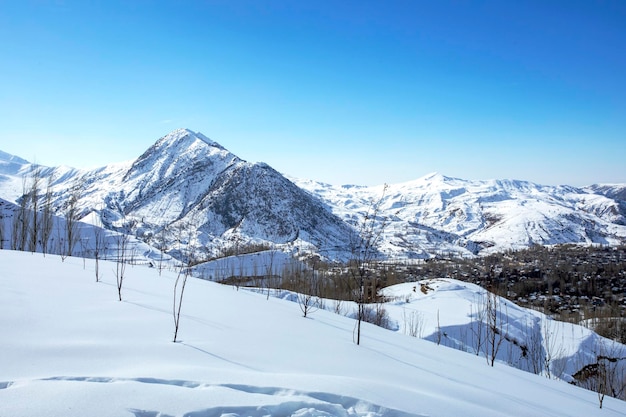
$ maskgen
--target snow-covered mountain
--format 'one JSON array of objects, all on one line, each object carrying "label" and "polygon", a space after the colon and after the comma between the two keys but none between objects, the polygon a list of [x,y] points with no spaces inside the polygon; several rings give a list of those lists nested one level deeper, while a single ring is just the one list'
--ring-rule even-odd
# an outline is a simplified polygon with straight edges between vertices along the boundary
[{"label": "snow-covered mountain", "polygon": [[[544,186],[524,181],[504,180],[470,181],[433,174],[409,182],[382,187],[334,186],[309,180],[288,179],[266,164],[246,162],[202,134],[180,128],[161,138],[136,160],[86,171],[65,167],[40,167],[43,189],[48,178],[52,178],[53,206],[56,214],[63,215],[73,194],[78,200],[77,206],[81,217],[109,229],[133,234],[147,243],[164,249],[178,258],[189,247],[198,258],[209,257],[249,244],[274,244],[287,251],[309,248],[333,258],[350,252],[350,237],[374,202],[383,199],[375,221],[387,223],[379,250],[390,257],[425,258],[442,254],[470,256],[539,244],[577,243],[614,245],[626,242],[626,204],[623,199],[625,185],[590,186],[583,189],[567,186]],[[0,198],[17,203],[25,191],[23,178],[31,175],[34,166],[20,158],[0,152]]]},{"label": "snow-covered mountain", "polygon": [[585,190],[568,186],[544,186],[525,181],[503,180],[471,181],[448,177],[434,173],[410,182],[375,187],[335,186],[312,181],[292,179],[298,185],[327,202],[336,214],[349,222],[358,223],[375,202],[381,201],[378,218],[387,220],[383,250],[390,254],[412,258],[451,253],[467,256],[527,247],[535,244],[546,245],[567,243],[617,245],[626,240],[626,214],[622,202],[593,191],[593,186]]},{"label": "snow-covered mountain", "polygon": [[[53,178],[53,205],[56,213],[62,214],[75,189],[80,217],[95,213],[91,217],[110,229],[134,234],[148,243],[162,247],[175,254],[189,247],[205,256],[215,255],[221,250],[251,243],[289,244],[294,248],[311,244],[344,248],[351,230],[324,203],[302,190],[266,164],[243,161],[220,145],[204,136],[186,129],[179,129],[161,138],[135,161],[112,165],[90,171],[84,171],[58,168],[42,170],[43,184],[48,176]],[[1,194],[8,200],[17,200],[21,194],[22,175],[28,176],[33,167],[26,165],[18,169],[13,164],[4,184],[0,184]]]}]

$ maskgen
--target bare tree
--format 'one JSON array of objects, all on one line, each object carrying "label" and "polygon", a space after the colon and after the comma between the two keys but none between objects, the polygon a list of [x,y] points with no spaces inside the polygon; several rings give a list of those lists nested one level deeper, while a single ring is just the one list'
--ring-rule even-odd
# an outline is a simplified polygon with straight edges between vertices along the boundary
[{"label": "bare tree", "polygon": [[298,292],[297,300],[301,310],[305,318],[310,314],[319,308],[319,299],[318,295],[319,291],[319,287],[317,283],[317,278],[314,271],[308,271],[301,266],[296,268],[296,277]]},{"label": "bare tree", "polygon": [[[486,325],[485,316],[486,316],[485,299],[484,294],[482,296],[475,298],[476,302],[470,305],[470,317],[473,317],[470,329],[472,336],[472,346],[477,356],[480,355],[483,350],[486,337],[486,333],[485,329]],[[474,304],[476,307],[476,313],[473,312]]]},{"label": "bare tree", "polygon": [[163,274],[162,273],[164,257],[164,254],[167,248],[166,237],[166,226],[164,225],[159,232],[158,237],[157,248],[158,248],[160,252],[158,266],[159,275]]},{"label": "bare tree", "polygon": [[436,341],[437,345],[440,345],[442,338],[442,333],[440,323],[440,318],[439,309],[437,309],[437,314],[436,319],[437,317],[436,336]]},{"label": "bare tree", "polygon": [[93,229],[94,238],[93,243],[93,251],[95,267],[94,266],[96,282],[99,282],[100,277],[100,273],[99,262],[102,256],[102,252],[105,246],[105,242],[104,229],[96,225]]},{"label": "bare tree", "polygon": [[83,263],[83,269],[86,269],[86,259],[89,251],[88,250],[88,243],[85,238],[81,238],[78,242],[80,247],[80,252]]},{"label": "bare tree", "polygon": [[28,225],[29,229],[28,236],[28,249],[32,252],[36,252],[38,244],[38,238],[40,234],[40,226],[39,222],[40,218],[39,208],[39,190],[42,179],[41,168],[38,166],[33,166],[30,173],[30,184],[28,192],[25,196],[27,205],[30,211],[30,220]]},{"label": "bare tree", "polygon": [[351,258],[349,264],[349,273],[353,284],[355,288],[354,300],[357,304],[356,343],[359,346],[361,337],[361,323],[364,318],[366,301],[366,286],[372,280],[371,271],[372,262],[378,253],[378,246],[385,228],[388,222],[388,218],[380,218],[381,207],[388,187],[386,184],[379,199],[371,202],[362,220],[350,238],[350,244]]},{"label": "bare tree", "polygon": [[[187,280],[191,273],[191,266],[195,264],[196,260],[194,254],[191,243],[196,224],[196,214],[193,214],[191,218],[190,222],[187,226],[187,231],[188,235],[186,239],[187,244],[184,252],[181,247],[181,265],[174,285],[173,296],[173,305],[174,333],[173,342],[176,342],[180,323],[180,316],[186,284]],[[182,242],[182,236],[183,230],[182,227],[178,229],[179,235],[178,241]]]},{"label": "bare tree", "polygon": [[52,234],[53,222],[52,199],[53,197],[52,186],[54,179],[53,175],[49,175],[47,178],[46,190],[43,203],[43,208],[41,218],[40,235],[39,239],[41,243],[43,255],[45,255],[48,250],[48,245]]},{"label": "bare tree", "polygon": [[599,406],[602,409],[604,399],[606,395],[623,400],[626,399],[626,357],[622,356],[624,353],[622,345],[601,337],[595,336],[593,351],[595,358],[595,362],[585,365],[573,376],[577,380],[577,384],[585,388],[596,392],[598,396]]},{"label": "bare tree", "polygon": [[546,315],[542,323],[542,331],[544,354],[544,361],[543,368],[547,378],[560,378],[562,373],[556,369],[553,369],[554,359],[562,355],[563,349],[562,344],[559,344],[559,331],[558,327],[562,325],[561,323],[547,316]]},{"label": "bare tree", "polygon": [[18,218],[18,214],[14,209],[12,216],[10,237],[10,249],[13,250],[18,250],[19,243],[18,240],[18,235],[19,225]]},{"label": "bare tree", "polygon": [[333,311],[337,314],[342,315],[343,313],[343,302],[341,299],[337,299],[333,301]]},{"label": "bare tree", "polygon": [[14,211],[12,230],[11,248],[14,250],[24,251],[26,248],[30,226],[29,225],[30,217],[28,214],[28,200],[29,189],[28,189],[26,177],[22,177],[22,196],[19,200],[19,205],[16,215]]},{"label": "bare tree", "polygon": [[227,268],[230,275],[230,279],[232,280],[235,287],[238,292],[240,286],[241,280],[236,276],[235,271],[235,263],[233,258],[229,258],[228,261]]},{"label": "bare tree", "polygon": [[123,283],[127,259],[126,260],[129,240],[129,236],[124,233],[118,233],[115,239],[116,247],[116,268],[115,272],[118,297],[119,301],[122,301],[122,297],[121,294]]},{"label": "bare tree", "polygon": [[182,262],[174,285],[173,310],[174,326],[175,328],[174,333],[173,342],[176,342],[179,329],[180,320],[180,316],[184,293],[187,281],[190,274],[190,268],[189,263],[185,264]]},{"label": "bare tree", "polygon": [[605,389],[606,393],[612,397],[624,400],[626,399],[626,357],[623,357],[623,352],[620,352],[620,345],[611,341],[603,339],[603,343],[604,355],[598,356],[598,363],[602,363],[603,374],[600,375],[604,380]]},{"label": "bare tree", "polygon": [[363,320],[366,322],[374,324],[374,325],[388,329],[391,329],[391,322],[388,314],[382,302],[379,302],[371,304],[367,304],[364,309]]},{"label": "bare tree", "polygon": [[504,330],[502,308],[502,300],[495,294],[487,291],[486,296],[486,318],[487,322],[486,331],[486,348],[485,353],[488,363],[493,367],[500,348],[504,340]]},{"label": "bare tree", "polygon": [[522,355],[525,356],[528,363],[528,369],[535,374],[541,374],[544,366],[544,350],[542,342],[541,326],[532,321],[529,324],[527,320],[525,327],[526,342],[522,347]]},{"label": "bare tree", "polygon": [[267,299],[269,300],[271,288],[274,286],[274,279],[275,275],[274,266],[274,259],[276,254],[276,250],[273,246],[268,252],[268,262],[266,265],[266,277],[267,295]]},{"label": "bare tree", "polygon": [[79,212],[78,203],[82,194],[83,186],[82,180],[78,180],[71,186],[69,199],[66,206],[65,215],[65,257],[72,256],[76,245],[80,239],[79,222]]},{"label": "bare tree", "polygon": [[421,338],[423,337],[424,327],[425,326],[423,313],[412,309],[409,313],[406,309],[403,309],[403,330],[404,334],[414,337]]}]

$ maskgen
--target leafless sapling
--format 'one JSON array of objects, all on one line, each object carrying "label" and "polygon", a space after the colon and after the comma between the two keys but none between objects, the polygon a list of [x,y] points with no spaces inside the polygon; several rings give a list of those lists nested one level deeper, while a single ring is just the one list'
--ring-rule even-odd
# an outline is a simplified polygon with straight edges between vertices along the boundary
[{"label": "leafless sapling", "polygon": [[117,292],[118,292],[118,300],[122,302],[122,290],[123,282],[125,275],[125,271],[127,259],[127,253],[129,241],[130,239],[128,235],[124,233],[118,233],[115,238],[116,250],[116,267],[115,271]]},{"label": "leafless sapling", "polygon": [[528,364],[528,369],[533,373],[538,375],[542,373],[544,364],[544,350],[542,340],[540,320],[539,319],[527,320],[525,330],[526,339],[522,353],[525,357]]},{"label": "leafless sapling", "polygon": [[274,261],[276,254],[276,250],[273,246],[267,253],[266,276],[266,280],[265,278],[267,289],[267,299],[269,300],[271,288],[275,285],[274,280],[275,275],[274,266]]},{"label": "leafless sapling", "polygon": [[83,186],[82,180],[80,178],[71,186],[69,198],[66,204],[65,215],[65,249],[64,257],[73,256],[74,250],[76,245],[80,239],[79,218],[80,213],[78,204],[82,194]]},{"label": "leafless sapling", "polygon": [[361,221],[356,227],[355,231],[350,237],[350,250],[349,273],[355,288],[354,300],[357,305],[357,316],[355,341],[357,345],[360,345],[361,335],[361,324],[364,318],[366,302],[366,286],[372,278],[371,269],[374,260],[378,253],[378,246],[388,222],[387,217],[381,217],[382,206],[388,186],[386,184],[379,199],[371,202]]},{"label": "leafless sapling", "polygon": [[496,360],[500,347],[504,340],[504,328],[502,306],[502,300],[494,293],[490,292],[486,292],[486,315],[487,325],[485,329],[486,331],[486,346],[485,355],[490,366],[494,366],[495,358]]},{"label": "leafless sapling", "polygon": [[562,323],[558,322],[550,317],[546,315],[542,321],[542,335],[544,352],[543,363],[543,369],[547,378],[560,378],[562,372],[554,368],[555,358],[561,356],[563,349],[563,345],[559,343],[559,333],[560,335],[559,327],[562,327]]},{"label": "leafless sapling", "polygon": [[53,175],[48,175],[47,180],[46,189],[44,197],[41,219],[40,234],[39,241],[40,239],[43,254],[45,255],[49,250],[48,246],[52,233],[54,217],[53,216],[53,211],[52,202],[53,194],[52,187],[54,179]]},{"label": "leafless sapling", "polygon": [[93,229],[93,233],[94,237],[93,241],[93,245],[94,265],[96,282],[99,282],[100,276],[100,267],[99,262],[102,256],[102,252],[105,246],[105,242],[104,229],[96,225]]},{"label": "leafless sapling", "polygon": [[475,303],[470,305],[470,315],[472,320],[470,328],[472,339],[472,346],[477,356],[483,352],[486,335],[485,329],[486,325],[485,315],[486,317],[485,296],[483,295],[481,296],[475,297]]},{"label": "leafless sapling", "polygon": [[317,282],[317,278],[313,269],[313,271],[305,269],[302,265],[296,267],[296,281],[298,284],[297,300],[301,310],[305,318],[319,308],[319,296],[318,298],[319,288]]},{"label": "leafless sapling", "polygon": [[42,179],[41,168],[38,166],[33,166],[30,173],[30,185],[27,194],[22,198],[26,198],[30,216],[30,220],[28,224],[29,229],[28,234],[28,250],[36,253],[38,244],[38,238],[40,234],[40,223],[39,190]]},{"label": "leafless sapling", "polygon": [[173,308],[174,329],[174,333],[173,342],[177,342],[177,338],[179,329],[181,311],[184,293],[187,281],[190,274],[190,267],[189,263],[181,263],[181,265],[174,285]]},{"label": "leafless sapling", "polygon": [[166,234],[166,227],[164,224],[158,234],[158,244],[157,248],[159,249],[159,256],[158,267],[159,275],[161,276],[163,268],[164,256],[167,249]]},{"label": "leafless sapling", "polygon": [[405,309],[403,309],[403,328],[404,334],[414,337],[421,338],[423,337],[424,327],[425,325],[424,321],[424,317],[422,313],[416,310],[412,310],[408,311]]},{"label": "leafless sapling", "polygon": [[[191,247],[191,243],[196,223],[196,215],[193,214],[190,222],[187,226],[187,231],[188,237],[184,240],[187,242],[186,249],[180,251],[181,255],[181,262],[177,277],[175,281],[173,293],[173,308],[172,310],[174,322],[174,332],[173,343],[177,342],[177,338],[180,324],[180,317],[184,294],[188,278],[191,273],[191,268],[196,262],[193,250]],[[178,229],[179,236],[178,241],[182,242],[183,227]]]},{"label": "leafless sapling", "polygon": [[28,239],[30,217],[28,214],[28,195],[29,191],[26,177],[22,177],[22,196],[19,200],[19,203],[17,213],[14,212],[13,219],[12,229],[11,248],[14,250],[25,251],[27,246]]}]

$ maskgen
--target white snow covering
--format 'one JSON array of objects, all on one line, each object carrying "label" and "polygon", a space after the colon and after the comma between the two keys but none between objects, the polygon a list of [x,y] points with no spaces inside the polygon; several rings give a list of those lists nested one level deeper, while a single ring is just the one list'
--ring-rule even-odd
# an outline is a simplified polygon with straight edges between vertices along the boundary
[{"label": "white snow covering", "polygon": [[[496,363],[492,368],[482,358],[365,323],[361,346],[353,344],[354,320],[322,310],[304,319],[297,304],[190,277],[185,292],[178,343],[173,343],[172,303],[175,273],[164,271],[161,277],[154,268],[128,267],[122,291],[123,301],[118,302],[113,272],[106,273],[101,282],[95,282],[92,260],[84,266],[83,260],[18,252],[0,250],[0,416],[30,416],[156,416],[473,416],[480,417],[523,416],[625,416],[626,403],[607,397],[600,411],[596,393]],[[432,294],[444,298],[457,284],[450,281]],[[411,288],[398,287],[392,290],[403,297]],[[114,271],[114,263],[100,269]],[[459,307],[459,317],[467,312]]]},{"label": "white snow covering", "polygon": [[382,201],[378,216],[389,220],[385,233],[383,252],[396,257],[420,258],[449,253],[465,256],[525,248],[535,244],[548,245],[566,243],[617,245],[626,239],[626,223],[618,202],[602,195],[567,186],[545,186],[518,180],[489,180],[473,181],[447,177],[436,172],[412,181],[384,186],[363,187],[359,186],[335,186],[308,180],[291,179],[295,183],[325,201],[339,217],[354,224],[359,224],[374,202]]},{"label": "white snow covering", "polygon": [[[397,331],[408,335],[416,325],[415,320],[419,321],[419,337],[432,341],[440,340],[440,344],[484,357],[486,345],[478,349],[475,334],[478,330],[479,310],[485,308],[487,291],[478,285],[447,278],[399,284],[383,289],[382,293],[390,300],[384,305]],[[498,360],[520,369],[533,371],[532,357],[522,351],[521,345],[528,349],[536,349],[541,358],[550,357],[550,375],[570,382],[574,373],[594,361],[601,345],[603,350],[612,352],[612,356],[626,359],[626,346],[602,337],[591,330],[578,324],[557,321],[539,312],[521,307],[506,299],[497,296],[498,325],[502,330],[503,339],[497,354]]]}]

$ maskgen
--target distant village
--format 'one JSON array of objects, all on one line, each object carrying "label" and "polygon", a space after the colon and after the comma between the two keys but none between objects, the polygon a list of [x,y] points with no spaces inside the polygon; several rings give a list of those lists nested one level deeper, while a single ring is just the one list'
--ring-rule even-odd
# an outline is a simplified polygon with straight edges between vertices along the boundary
[{"label": "distant village", "polygon": [[604,336],[626,343],[626,327],[624,323],[626,314],[626,246],[615,247],[597,246],[558,245],[553,247],[535,246],[525,250],[513,251],[471,259],[436,259],[406,268],[407,278],[417,279],[449,277],[477,284],[522,306],[538,310],[559,320],[578,323],[591,327]]}]

